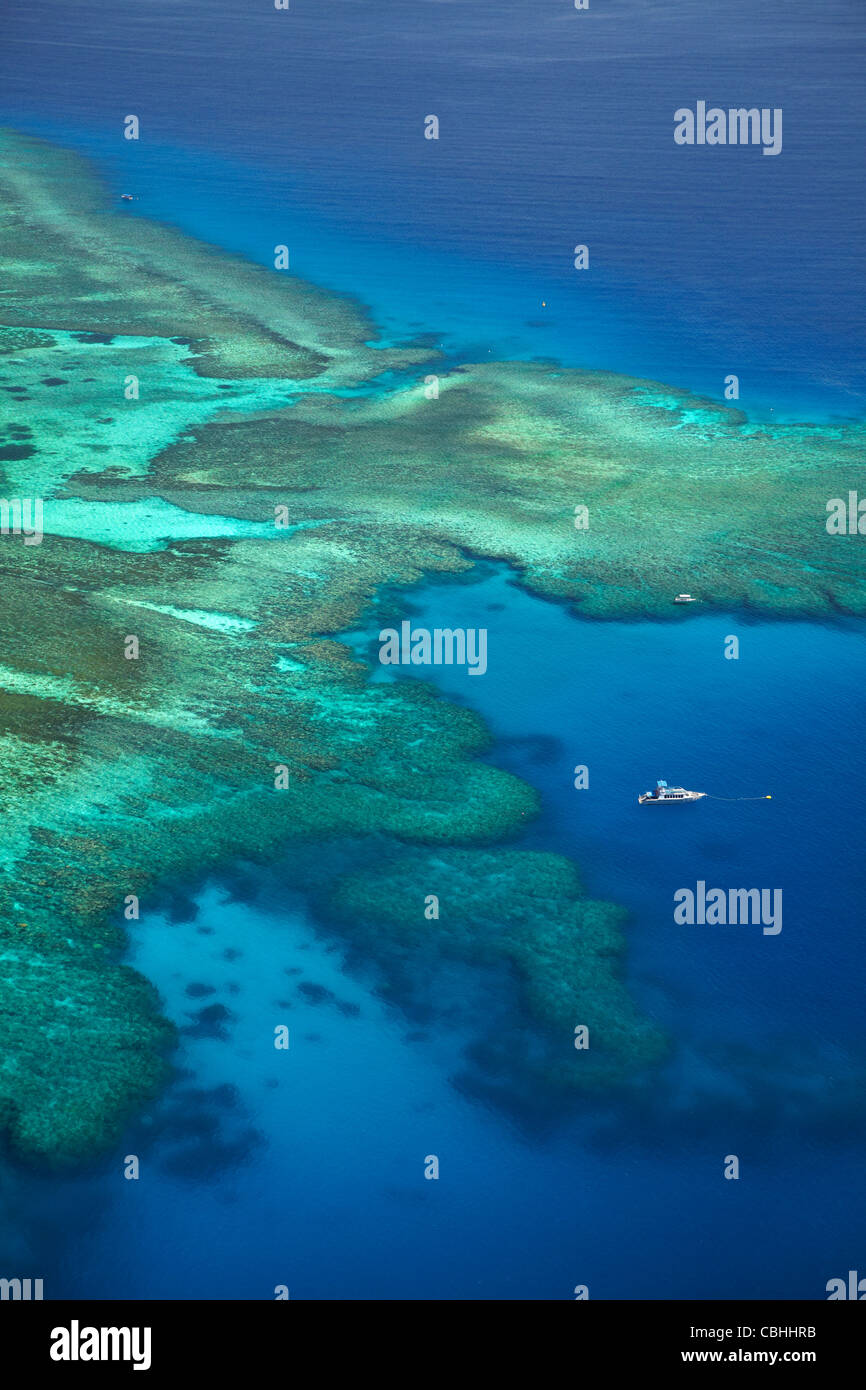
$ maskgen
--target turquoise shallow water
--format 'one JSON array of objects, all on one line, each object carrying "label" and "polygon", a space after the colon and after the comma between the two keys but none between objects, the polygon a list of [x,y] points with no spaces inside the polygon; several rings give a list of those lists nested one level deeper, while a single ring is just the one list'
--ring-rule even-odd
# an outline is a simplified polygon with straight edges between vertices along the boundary
[{"label": "turquoise shallow water", "polygon": [[286,537],[303,528],[304,524],[276,529],[273,522],[255,522],[229,516],[197,514],[180,508],[156,496],[129,503],[95,503],[76,498],[51,499],[45,506],[43,528],[45,534],[79,538],[126,551],[142,551],[163,548],[172,541],[206,537],[256,537],[270,539]]},{"label": "turquoise shallow water", "polygon": [[[653,261],[626,274],[603,257],[590,276],[573,270],[573,248],[564,229],[560,245],[539,256],[530,215],[522,239],[511,245],[506,258],[496,242],[468,245],[421,234],[409,245],[386,221],[358,222],[357,189],[340,198],[310,187],[305,171],[273,166],[265,153],[238,135],[237,148],[216,151],[193,140],[193,147],[149,141],[138,147],[118,140],[114,130],[12,110],[5,122],[80,151],[96,163],[111,197],[135,189],[130,213],[162,221],[269,267],[278,243],[289,246],[292,273],[362,302],[371,311],[382,344],[420,339],[439,355],[443,366],[470,361],[552,359],[572,367],[609,370],[690,390],[721,403],[729,371],[740,377],[738,407],[756,423],[831,422],[860,416],[865,402],[855,363],[845,347],[811,339],[795,324],[781,326],[749,318],[749,295],[756,287],[738,282],[725,311],[716,301],[705,305],[695,285],[660,278]],[[835,351],[845,358],[844,365],[832,366]]]},{"label": "turquoise shallow water", "polygon": [[[130,959],[157,983],[183,1035],[178,1082],[97,1177],[77,1184],[28,1184],[25,1209],[43,1208],[37,1258],[55,1295],[268,1298],[280,1282],[297,1298],[571,1298],[575,1283],[589,1283],[591,1297],[822,1297],[826,1279],[855,1265],[865,1231],[857,1214],[859,1110],[833,1102],[839,1080],[858,1060],[862,952],[859,925],[862,751],[850,737],[848,712],[862,683],[866,641],[859,631],[801,625],[744,625],[724,616],[653,625],[590,625],[514,588],[505,571],[476,584],[436,584],[412,594],[415,624],[488,626],[489,670],[482,679],[443,666],[432,673],[437,685],[483,711],[497,737],[490,757],[532,780],[543,792],[543,816],[525,837],[575,856],[589,889],[630,906],[628,973],[633,991],[676,1039],[676,1058],[641,1099],[602,1118],[593,1108],[545,1133],[524,1129],[498,1110],[464,1097],[449,1084],[470,1035],[464,1022],[412,1022],[376,995],[376,975],[344,969],[337,939],[319,933],[280,867],[199,895],[194,914],[146,915],[133,931]],[[754,928],[679,927],[672,921],[672,892],[702,876],[712,883],[783,887],[784,930],[767,938]],[[639,809],[635,794],[664,774],[725,796],[773,790],[773,801]],[[442,982],[443,997],[485,1010],[484,993],[457,971]],[[129,1151],[142,1155],[142,1179],[124,1182],[120,1159]],[[722,639],[733,630],[741,635],[740,663],[723,661]],[[741,1180],[724,1182],[721,1162],[729,1152],[741,1156]],[[591,787],[578,793],[571,785],[575,762],[588,763]],[[290,1051],[273,1050],[273,1027],[290,1027]],[[439,1182],[422,1177],[427,1154],[441,1158]],[[373,613],[353,644],[364,648],[379,626]],[[799,1077],[811,1095],[794,1100]]]}]

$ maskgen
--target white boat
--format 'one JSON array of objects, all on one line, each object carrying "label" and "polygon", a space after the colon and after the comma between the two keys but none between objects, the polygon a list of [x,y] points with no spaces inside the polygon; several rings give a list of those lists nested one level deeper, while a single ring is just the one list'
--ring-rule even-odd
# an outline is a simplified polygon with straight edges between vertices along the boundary
[{"label": "white boat", "polygon": [[674,599],[674,603],[689,603],[697,601],[694,596],[688,593],[680,593]]},{"label": "white boat", "polygon": [[665,781],[658,780],[655,789],[639,795],[639,804],[644,804],[658,802],[675,802],[694,801],[706,797],[706,793],[688,790],[682,787],[669,787]]}]

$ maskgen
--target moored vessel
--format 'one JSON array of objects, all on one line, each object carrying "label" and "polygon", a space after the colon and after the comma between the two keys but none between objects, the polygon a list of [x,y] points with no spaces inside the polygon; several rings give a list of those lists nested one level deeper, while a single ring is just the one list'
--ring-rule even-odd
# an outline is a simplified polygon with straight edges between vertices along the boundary
[{"label": "moored vessel", "polygon": [[666,781],[658,780],[655,789],[639,795],[638,800],[640,804],[659,802],[673,802],[694,801],[706,797],[706,793],[688,790],[682,787],[669,787]]}]

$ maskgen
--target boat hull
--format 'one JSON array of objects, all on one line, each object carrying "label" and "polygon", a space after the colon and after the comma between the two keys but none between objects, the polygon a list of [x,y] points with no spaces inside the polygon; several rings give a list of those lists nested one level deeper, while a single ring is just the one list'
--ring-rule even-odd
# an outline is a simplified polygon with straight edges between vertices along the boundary
[{"label": "boat hull", "polygon": [[708,794],[690,791],[677,796],[656,797],[649,793],[639,795],[638,800],[639,804],[659,804],[682,803],[694,801],[703,798]]}]

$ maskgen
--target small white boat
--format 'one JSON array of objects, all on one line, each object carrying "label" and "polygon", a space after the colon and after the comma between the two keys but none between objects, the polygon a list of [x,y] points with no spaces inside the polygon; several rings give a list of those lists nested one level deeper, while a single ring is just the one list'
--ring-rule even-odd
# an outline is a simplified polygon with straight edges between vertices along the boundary
[{"label": "small white boat", "polygon": [[689,603],[697,601],[694,596],[688,593],[680,593],[674,599],[674,603]]},{"label": "small white boat", "polygon": [[659,779],[654,790],[645,792],[638,797],[639,804],[644,804],[658,802],[676,802],[693,801],[706,797],[706,793],[688,790],[682,787],[669,787],[665,781]]}]

